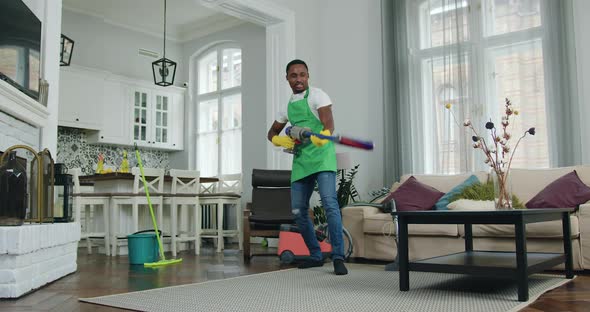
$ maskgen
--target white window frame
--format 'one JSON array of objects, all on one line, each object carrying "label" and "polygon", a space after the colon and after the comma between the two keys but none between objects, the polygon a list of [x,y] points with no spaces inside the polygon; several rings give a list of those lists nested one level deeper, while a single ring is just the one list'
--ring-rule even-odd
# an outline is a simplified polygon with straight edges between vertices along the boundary
[{"label": "white window frame", "polygon": [[[217,133],[217,150],[218,166],[216,176],[223,174],[222,149],[223,144],[220,144],[223,132],[222,126],[223,118],[223,98],[235,95],[242,95],[242,90],[243,80],[239,86],[228,88],[222,90],[221,68],[223,60],[223,50],[230,49],[238,49],[243,50],[237,43],[229,42],[214,45],[199,54],[194,64],[197,80],[195,87],[196,98],[195,105],[195,127],[194,129],[197,141],[194,147],[195,162],[194,165],[196,169],[202,171],[202,168],[199,168],[199,158],[198,147],[201,134],[210,134],[214,132],[199,133],[199,106],[201,102],[212,100],[217,100],[218,112],[218,119],[219,123],[215,132]],[[217,51],[217,86],[215,91],[200,94],[199,85],[200,74],[199,61],[205,56],[214,51]],[[239,129],[243,134],[243,125],[241,121]],[[240,151],[240,163],[242,159],[241,150]],[[237,129],[231,129],[230,131],[234,131]]]},{"label": "white window frame", "polygon": [[[469,58],[469,73],[470,81],[467,96],[470,100],[469,114],[474,124],[481,124],[489,118],[499,121],[501,113],[496,104],[496,85],[492,79],[487,79],[486,75],[493,72],[494,65],[490,50],[529,41],[541,40],[544,66],[546,118],[549,111],[547,104],[550,95],[548,86],[551,82],[551,73],[547,71],[547,57],[545,53],[547,42],[547,33],[545,28],[548,23],[545,19],[547,15],[543,11],[547,9],[544,0],[540,1],[541,26],[497,35],[484,36],[485,18],[481,11],[484,7],[487,0],[472,0],[467,17],[469,21],[469,37],[467,41],[421,49],[422,43],[421,31],[429,31],[420,10],[421,5],[428,0],[408,1],[407,13],[408,21],[416,21],[408,27],[410,79],[413,90],[411,94],[419,99],[415,103],[423,103],[416,124],[423,124],[422,137],[421,141],[425,144],[418,144],[416,152],[425,158],[414,160],[415,168],[424,173],[439,173],[435,164],[436,158],[431,157],[440,149],[430,145],[428,140],[434,134],[430,121],[434,117],[432,109],[432,102],[428,97],[431,90],[423,90],[426,85],[425,80],[431,77],[424,77],[422,66],[424,60],[434,59],[445,56],[445,50],[460,51]],[[482,153],[471,148],[466,155],[469,166],[468,170],[487,170]],[[550,138],[548,134],[548,147],[547,155],[551,164]]]}]

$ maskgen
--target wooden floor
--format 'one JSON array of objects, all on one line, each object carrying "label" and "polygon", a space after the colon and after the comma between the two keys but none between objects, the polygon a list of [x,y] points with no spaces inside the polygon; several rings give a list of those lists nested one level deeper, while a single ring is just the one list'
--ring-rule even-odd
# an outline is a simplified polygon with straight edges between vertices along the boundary
[{"label": "wooden floor", "polygon": [[[241,253],[235,250],[228,250],[220,254],[215,253],[213,248],[203,248],[200,256],[195,256],[190,252],[183,252],[178,255],[183,259],[182,265],[174,265],[159,270],[147,269],[142,266],[129,266],[126,256],[108,257],[98,254],[87,255],[84,248],[79,250],[78,261],[78,271],[16,300],[0,300],[0,312],[20,311],[121,311],[123,310],[78,302],[79,297],[90,297],[169,286],[200,282],[278,270],[286,267],[280,265],[277,257],[268,256],[254,257],[249,265],[243,263]],[[552,311],[590,311],[590,274],[581,274],[573,281],[543,295],[534,303],[521,311],[527,312]]]}]

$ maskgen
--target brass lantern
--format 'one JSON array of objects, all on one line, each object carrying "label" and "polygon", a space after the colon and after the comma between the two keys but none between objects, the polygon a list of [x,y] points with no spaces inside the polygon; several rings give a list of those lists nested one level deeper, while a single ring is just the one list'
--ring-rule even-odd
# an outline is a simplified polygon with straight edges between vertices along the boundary
[{"label": "brass lantern", "polygon": [[5,155],[9,155],[11,151],[18,149],[24,149],[32,153],[34,157],[31,162],[30,171],[31,169],[29,191],[29,210],[24,221],[34,223],[53,222],[54,167],[54,162],[49,150],[45,149],[41,152],[37,153],[35,150],[28,146],[22,145],[15,145],[8,148],[0,158],[0,165],[4,162]]}]

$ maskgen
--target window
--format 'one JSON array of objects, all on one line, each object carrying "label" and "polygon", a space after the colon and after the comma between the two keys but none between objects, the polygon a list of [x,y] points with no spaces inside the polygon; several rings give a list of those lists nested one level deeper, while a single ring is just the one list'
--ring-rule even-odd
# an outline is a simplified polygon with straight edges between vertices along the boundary
[{"label": "window", "polygon": [[[416,110],[424,126],[419,137],[424,146],[424,173],[456,173],[481,168],[483,161],[479,161],[481,156],[470,147],[471,134],[462,127],[463,117],[471,119],[475,125],[483,125],[487,119],[498,123],[507,97],[521,113],[510,125],[514,137],[534,125],[539,130],[535,136],[522,140],[512,162],[512,167],[549,167],[549,159],[547,125],[544,62],[543,46],[545,37],[541,15],[542,0],[424,0],[408,2],[408,33],[410,49],[411,90],[416,97]],[[454,120],[444,108],[446,104],[452,104],[455,115],[461,120]],[[516,143],[517,138],[511,140],[512,145]]]},{"label": "window", "polygon": [[230,45],[219,45],[203,53],[196,63],[198,76],[197,117],[197,167],[203,176],[214,176],[225,174],[241,173],[242,112],[241,91],[241,49]]}]

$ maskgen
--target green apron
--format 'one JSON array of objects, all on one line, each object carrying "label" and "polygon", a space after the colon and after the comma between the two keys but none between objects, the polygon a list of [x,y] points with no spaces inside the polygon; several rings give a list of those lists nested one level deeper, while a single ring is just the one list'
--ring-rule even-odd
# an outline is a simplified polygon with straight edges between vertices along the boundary
[{"label": "green apron", "polygon": [[[291,182],[299,180],[317,172],[326,171],[337,171],[337,165],[334,143],[330,141],[324,145],[320,147],[313,145],[310,140],[306,140],[303,143],[297,146],[297,153],[294,154],[292,169]],[[288,118],[291,125],[296,126],[309,128],[315,133],[320,133],[324,128],[322,123],[310,110],[308,102],[309,89],[308,87],[303,99],[289,103],[288,106]]]}]

